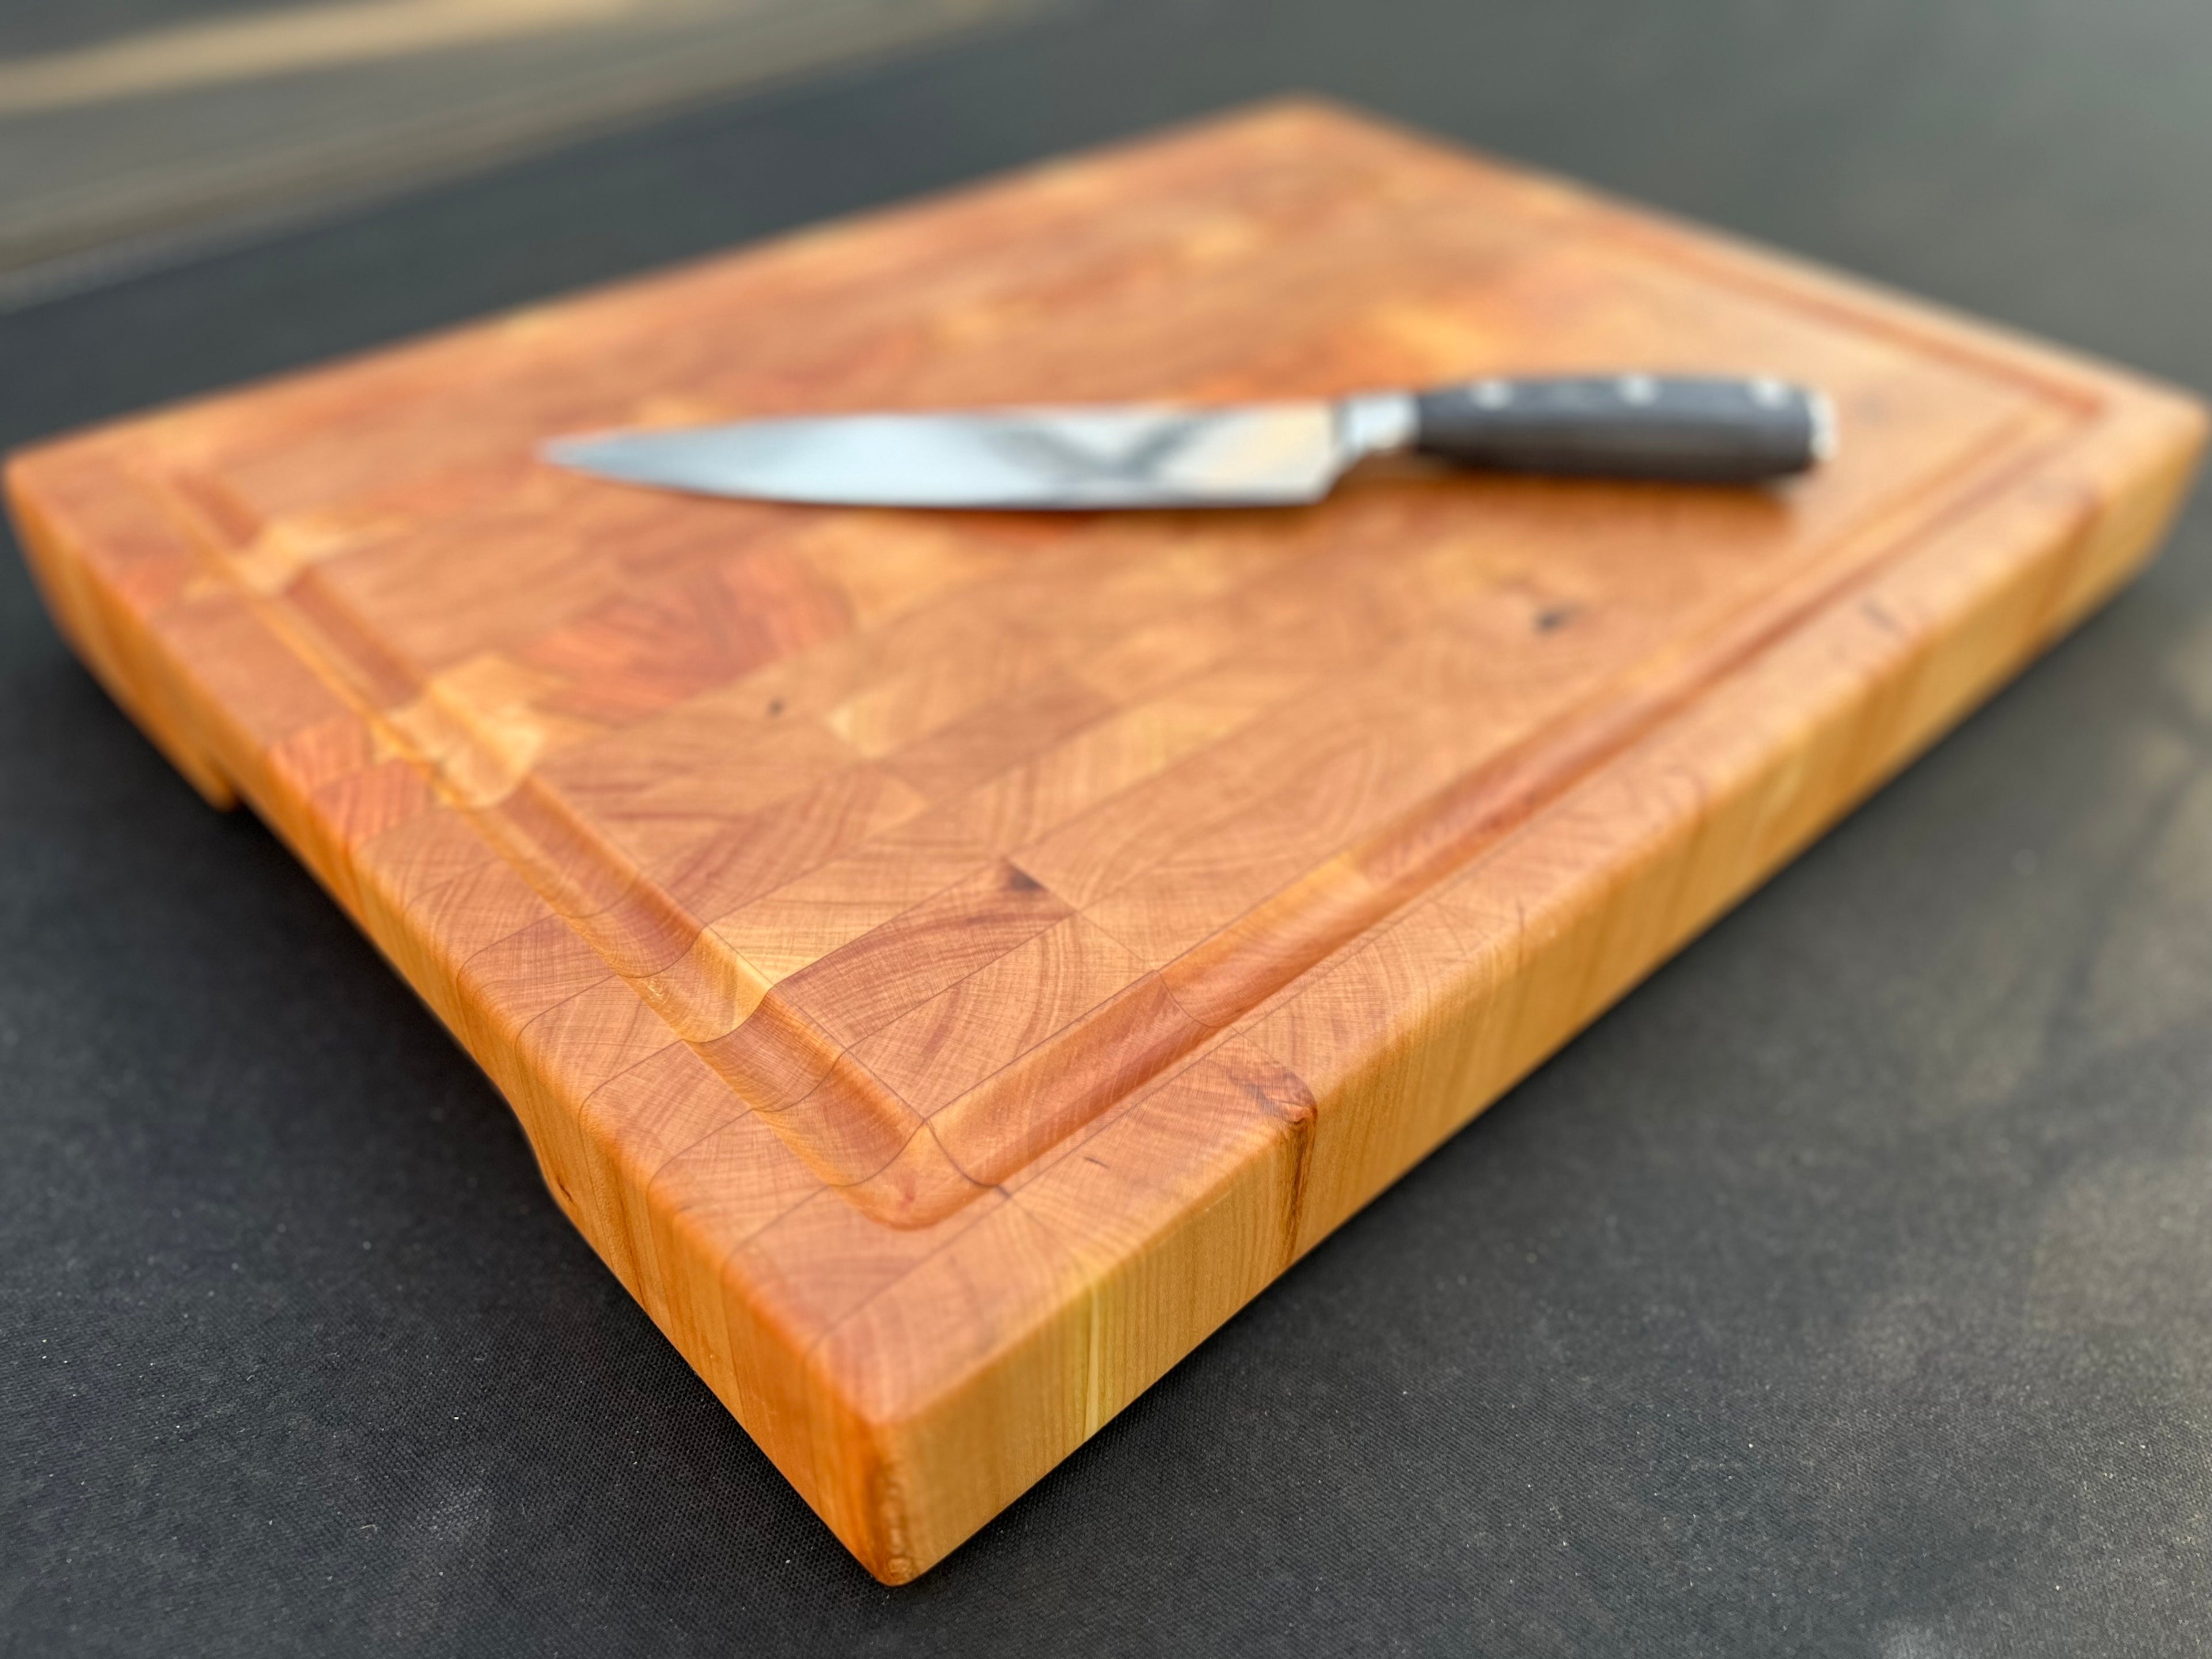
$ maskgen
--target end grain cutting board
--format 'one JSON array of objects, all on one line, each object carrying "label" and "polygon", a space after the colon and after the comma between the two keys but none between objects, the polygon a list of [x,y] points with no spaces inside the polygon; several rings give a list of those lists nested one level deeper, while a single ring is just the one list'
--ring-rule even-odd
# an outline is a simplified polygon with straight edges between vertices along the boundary
[{"label": "end grain cutting board", "polygon": [[[903,1581],[940,1559],[1310,1249],[2105,597],[2152,546],[2187,479],[2203,427],[2194,404],[2142,381],[1322,107],[1293,104],[1078,161],[49,444],[12,463],[11,505],[57,617],[109,687],[211,800],[247,799],[284,836],[501,1086],[565,1211],[793,1483],[872,1572]],[[580,428],[873,406],[1323,395],[1500,373],[1624,368],[1782,374],[1830,390],[1841,409],[1841,459],[1772,493],[1378,472],[1310,510],[1075,516],[842,511],[692,499],[587,481],[533,460],[541,438]]]}]

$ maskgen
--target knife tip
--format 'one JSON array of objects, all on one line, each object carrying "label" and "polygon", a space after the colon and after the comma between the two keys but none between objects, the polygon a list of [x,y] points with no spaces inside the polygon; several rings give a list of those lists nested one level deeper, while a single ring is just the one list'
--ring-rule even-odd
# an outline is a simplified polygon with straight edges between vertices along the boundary
[{"label": "knife tip", "polygon": [[586,464],[591,452],[597,445],[598,439],[589,436],[568,436],[544,441],[537,447],[538,459],[559,465],[573,467]]}]

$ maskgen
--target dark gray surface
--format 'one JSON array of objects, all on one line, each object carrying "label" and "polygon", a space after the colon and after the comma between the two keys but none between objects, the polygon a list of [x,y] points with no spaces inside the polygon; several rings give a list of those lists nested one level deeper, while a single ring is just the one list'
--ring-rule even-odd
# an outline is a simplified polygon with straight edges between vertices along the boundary
[{"label": "dark gray surface", "polygon": [[[11,567],[0,583],[0,1648],[9,1653],[1441,1652],[2120,1656],[2203,1652],[2212,1569],[2212,556],[2201,510],[2143,583],[1310,1259],[951,1561],[906,1592],[881,1590],[852,1565],[553,1210],[502,1103],[331,905],[251,818],[209,814],[66,657]],[[9,441],[1290,85],[1313,86],[2163,372],[2212,386],[2212,15],[2196,0],[2121,0],[2094,9],[1951,0],[1788,6],[1684,0],[1664,9],[1120,1],[880,75],[690,121],[301,237],[0,320],[0,426]]]}]

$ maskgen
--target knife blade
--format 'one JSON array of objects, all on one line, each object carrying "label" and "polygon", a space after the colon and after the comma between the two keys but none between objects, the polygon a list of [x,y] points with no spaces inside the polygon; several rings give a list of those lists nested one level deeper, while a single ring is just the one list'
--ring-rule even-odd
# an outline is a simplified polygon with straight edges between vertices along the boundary
[{"label": "knife blade", "polygon": [[1211,408],[1074,406],[801,416],[690,428],[585,434],[551,441],[540,453],[555,464],[614,481],[710,495],[805,503],[938,508],[1078,509],[1304,504],[1321,499],[1349,468],[1371,456],[1407,451],[1471,467],[1549,474],[1744,485],[1801,473],[1834,452],[1834,416],[1821,394],[1778,380],[1627,374],[1479,380],[1421,392],[1378,392],[1344,398]]}]

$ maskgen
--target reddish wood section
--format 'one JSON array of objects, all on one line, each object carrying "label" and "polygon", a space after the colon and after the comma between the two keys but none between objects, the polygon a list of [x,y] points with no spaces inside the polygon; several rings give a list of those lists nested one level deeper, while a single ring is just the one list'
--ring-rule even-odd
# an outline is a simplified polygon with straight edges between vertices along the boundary
[{"label": "reddish wood section", "polygon": [[[245,797],[289,840],[496,1079],[526,1125],[558,1200],[695,1366],[871,1571],[902,1581],[941,1559],[1311,1246],[2101,599],[2152,546],[2188,477],[2203,426],[2194,404],[2143,382],[1319,106],[1279,106],[52,443],[11,464],[9,497],[57,617],[107,684],[212,800]],[[534,461],[539,440],[579,428],[856,407],[1321,394],[1475,374],[1627,368],[1780,373],[1828,389],[1841,409],[1841,459],[1776,492],[1538,482],[1383,469],[1310,510],[1066,516],[836,511],[693,499],[590,482]]]}]

